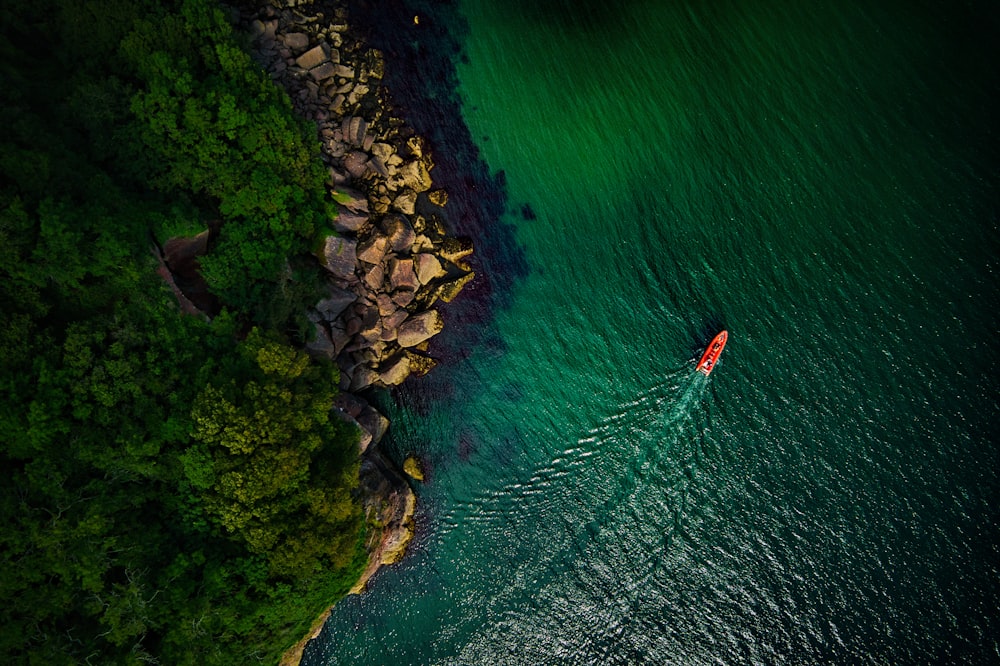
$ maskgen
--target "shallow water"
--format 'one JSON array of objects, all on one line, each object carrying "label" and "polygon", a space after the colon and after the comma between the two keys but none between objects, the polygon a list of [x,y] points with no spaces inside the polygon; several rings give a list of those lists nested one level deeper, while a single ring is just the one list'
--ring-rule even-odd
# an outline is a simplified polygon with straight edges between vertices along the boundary
[{"label": "shallow water", "polygon": [[[450,328],[434,348],[447,361],[393,406],[394,454],[416,453],[426,461],[417,542],[404,564],[380,572],[365,595],[344,600],[306,653],[305,664],[983,663],[1000,661],[997,448],[997,140],[990,121],[997,92],[996,18],[979,8],[886,3],[690,2],[463,1],[459,7],[410,2],[392,9],[422,15],[419,27],[397,23],[396,43],[431,58],[444,30],[464,51],[446,54],[457,66],[461,124],[423,120],[439,154],[451,135],[467,130],[489,172],[462,191],[451,183],[454,228],[477,235],[477,270],[491,274],[446,311]],[[731,333],[719,366],[708,379],[693,372],[694,359],[720,327]]]}]

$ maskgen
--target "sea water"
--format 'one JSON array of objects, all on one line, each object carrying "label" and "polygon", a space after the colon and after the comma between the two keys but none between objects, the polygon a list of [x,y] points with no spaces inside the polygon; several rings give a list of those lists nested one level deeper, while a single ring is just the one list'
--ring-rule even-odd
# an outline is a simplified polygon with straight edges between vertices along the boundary
[{"label": "sea water", "polygon": [[[452,224],[476,227],[478,281],[445,311],[450,329],[432,347],[446,362],[392,403],[392,455],[417,454],[425,464],[415,545],[402,565],[380,571],[364,595],[343,600],[306,653],[306,664],[642,664],[988,663],[1000,661],[997,444],[998,185],[996,15],[991,3],[724,1],[572,2],[568,0],[464,0],[458,5],[399,1],[382,9],[407,14],[386,48],[388,57],[433,57],[444,33],[456,44],[454,81],[424,79],[456,94],[461,117],[423,123],[442,158],[449,133],[466,132],[501,195],[496,219],[453,213]],[[722,327],[730,341],[710,378],[694,373],[694,360]],[[460,210],[496,193],[471,182],[450,192]]]}]

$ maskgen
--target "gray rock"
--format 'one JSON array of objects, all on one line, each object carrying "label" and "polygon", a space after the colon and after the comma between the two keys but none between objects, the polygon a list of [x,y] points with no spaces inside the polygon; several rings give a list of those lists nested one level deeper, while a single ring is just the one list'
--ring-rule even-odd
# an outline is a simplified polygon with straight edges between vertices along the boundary
[{"label": "gray rock", "polygon": [[328,290],[329,296],[323,299],[316,304],[315,309],[322,317],[325,321],[332,322],[349,306],[357,300],[357,295],[350,291],[331,286]]},{"label": "gray rock", "polygon": [[362,124],[364,122],[362,118],[355,116],[350,118],[344,131],[344,139],[354,145],[360,145],[360,143],[357,139],[357,135]]},{"label": "gray rock", "polygon": [[406,190],[401,194],[399,195],[393,200],[392,205],[395,209],[404,214],[409,215],[413,215],[415,212],[415,206],[417,197],[417,193],[412,190]]},{"label": "gray rock", "polygon": [[359,151],[353,151],[347,155],[344,159],[343,165],[354,178],[362,178],[369,168],[367,154]]},{"label": "gray rock", "polygon": [[[383,332],[392,331],[393,335],[392,339],[395,339],[395,334],[399,326],[408,318],[409,314],[406,310],[400,310],[397,310],[387,317],[383,317]],[[384,334],[382,339],[385,339]]]},{"label": "gray rock", "polygon": [[365,324],[356,336],[368,344],[373,343],[381,338],[383,329],[381,320],[378,316],[377,311],[373,310],[374,317],[371,318],[371,322],[369,325],[367,316],[365,319]]},{"label": "gray rock", "polygon": [[335,186],[342,185],[349,181],[349,175],[331,166],[328,171],[329,173],[328,183]]},{"label": "gray rock", "polygon": [[388,239],[383,236],[375,236],[360,244],[357,249],[357,258],[365,262],[372,264],[380,264],[385,256],[388,248]]},{"label": "gray rock", "polygon": [[316,81],[322,81],[328,79],[334,75],[334,65],[328,62],[326,62],[317,66],[309,71],[309,75]]},{"label": "gray rock", "polygon": [[398,291],[392,294],[393,301],[402,308],[407,306],[415,300],[415,291],[401,290],[403,291]]},{"label": "gray rock", "polygon": [[360,229],[367,223],[369,218],[367,214],[361,213],[355,213],[341,206],[339,208],[337,217],[332,220],[333,227],[339,231],[344,231],[355,232]]},{"label": "gray rock", "polygon": [[417,278],[422,285],[427,285],[434,279],[445,276],[446,272],[439,260],[434,255],[426,253],[421,253],[414,256],[414,261]]},{"label": "gray rock", "polygon": [[326,44],[321,44],[307,51],[295,60],[296,65],[304,69],[308,70],[313,68],[328,60],[328,54]]},{"label": "gray rock", "polygon": [[380,381],[388,386],[396,386],[402,383],[410,374],[410,361],[407,356],[401,355],[384,367],[379,376]]},{"label": "gray rock", "polygon": [[350,380],[349,390],[355,392],[360,391],[370,386],[379,379],[379,375],[369,367],[361,366],[354,370]]},{"label": "gray rock", "polygon": [[392,300],[388,294],[383,293],[378,295],[376,300],[379,314],[383,318],[383,323],[386,317],[388,317],[398,311],[398,307]]},{"label": "gray rock", "polygon": [[334,322],[329,326],[331,340],[334,346],[336,354],[334,355],[339,355],[350,341],[351,336],[347,334],[345,326],[342,322]]},{"label": "gray rock", "polygon": [[256,40],[265,34],[265,27],[263,22],[258,19],[256,19],[250,23],[250,33],[251,39]]},{"label": "gray rock", "polygon": [[377,157],[384,162],[387,162],[393,153],[393,147],[389,144],[381,142],[373,142],[371,149],[372,155]]},{"label": "gray rock", "polygon": [[444,325],[440,313],[436,310],[429,310],[412,316],[400,325],[397,334],[397,341],[401,347],[413,347],[438,334],[442,330]]},{"label": "gray rock", "polygon": [[413,260],[409,258],[403,259],[393,259],[390,263],[390,283],[392,291],[401,290],[406,290],[415,291],[420,285],[414,270],[414,264]]},{"label": "gray rock", "polygon": [[324,357],[331,360],[336,356],[337,351],[331,339],[324,326],[319,324],[314,324],[314,339],[306,343],[305,348],[311,355]]},{"label": "gray rock", "polygon": [[298,32],[291,32],[289,33],[285,33],[282,38],[283,43],[290,49],[297,51],[304,49],[309,43],[309,38],[307,34]]},{"label": "gray rock", "polygon": [[353,275],[356,263],[356,241],[333,235],[326,237],[323,252],[323,265],[334,276],[345,279]]},{"label": "gray rock", "polygon": [[402,186],[407,187],[419,193],[430,189],[432,185],[432,180],[428,170],[423,160],[415,160],[404,164],[400,167],[397,176]]},{"label": "gray rock", "polygon": [[365,284],[373,291],[378,291],[382,289],[384,281],[384,267],[380,264],[376,264],[365,274]]},{"label": "gray rock", "polygon": [[408,252],[410,249],[415,239],[415,233],[408,219],[399,215],[389,215],[382,219],[381,227],[383,232],[388,239],[390,248],[395,252]]},{"label": "gray rock", "polygon": [[412,251],[415,253],[425,253],[434,251],[434,245],[430,238],[424,234],[418,233],[412,247]]},{"label": "gray rock", "polygon": [[390,425],[390,420],[371,406],[366,405],[362,412],[356,418],[361,427],[371,435],[373,444],[378,444],[386,433]]},{"label": "gray rock", "polygon": [[333,406],[343,412],[348,414],[360,422],[362,413],[371,408],[365,400],[359,397],[349,393],[340,393],[333,399]]},{"label": "gray rock", "polygon": [[[390,177],[390,173],[383,160],[377,156],[372,156],[368,163],[370,168],[381,176],[381,177],[386,179]],[[367,135],[366,142],[372,137],[368,136]]]}]

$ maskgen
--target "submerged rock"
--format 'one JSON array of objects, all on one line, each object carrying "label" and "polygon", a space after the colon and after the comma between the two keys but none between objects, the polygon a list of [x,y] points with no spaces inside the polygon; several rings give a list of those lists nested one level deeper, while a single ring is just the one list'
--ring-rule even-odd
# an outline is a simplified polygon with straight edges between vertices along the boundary
[{"label": "submerged rock", "polygon": [[445,303],[451,302],[461,291],[475,276],[475,272],[470,272],[454,280],[445,282],[438,286],[436,290],[436,295]]},{"label": "submerged rock", "polygon": [[406,474],[415,480],[420,482],[424,481],[424,475],[418,459],[414,456],[410,456],[403,462],[403,469]]}]

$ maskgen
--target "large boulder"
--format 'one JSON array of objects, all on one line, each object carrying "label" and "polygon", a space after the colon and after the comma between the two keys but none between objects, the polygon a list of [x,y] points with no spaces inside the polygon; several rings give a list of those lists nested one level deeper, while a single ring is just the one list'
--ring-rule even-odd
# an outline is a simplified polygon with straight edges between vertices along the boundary
[{"label": "large boulder", "polygon": [[357,251],[357,258],[365,262],[372,264],[380,264],[385,256],[389,245],[389,239],[383,236],[375,236],[359,244]]},{"label": "large boulder", "polygon": [[395,252],[409,252],[410,249],[415,239],[415,233],[408,219],[399,215],[387,215],[382,222],[382,231],[389,240],[391,249]]},{"label": "large boulder", "polygon": [[333,322],[346,308],[357,300],[357,295],[350,291],[333,287],[328,288],[329,296],[321,300],[316,304],[315,308],[326,322]]},{"label": "large boulder", "polygon": [[410,374],[410,361],[407,356],[401,355],[383,368],[379,375],[381,382],[388,386],[396,386],[402,383]]},{"label": "large boulder", "polygon": [[383,316],[382,322],[383,326],[383,333],[381,339],[385,342],[396,340],[399,326],[408,318],[409,314],[406,310],[398,309],[387,316]]},{"label": "large boulder", "polygon": [[314,339],[309,341],[305,345],[306,350],[314,356],[324,357],[331,360],[335,357],[338,352],[330,336],[327,332],[324,326],[318,323],[314,323]]},{"label": "large boulder", "polygon": [[403,347],[413,347],[429,339],[443,330],[443,320],[438,310],[429,310],[412,316],[399,326],[397,337],[398,344]]},{"label": "large boulder", "polygon": [[369,289],[376,292],[382,289],[384,280],[384,267],[380,264],[376,264],[369,269],[365,276],[364,280]]},{"label": "large boulder", "polygon": [[415,300],[415,292],[408,290],[401,290],[393,293],[392,295],[392,299],[399,307],[403,308],[407,306]]},{"label": "large boulder", "polygon": [[366,153],[359,151],[353,151],[347,155],[344,159],[343,165],[354,178],[362,178],[369,169],[369,159]]},{"label": "large boulder", "polygon": [[333,227],[339,231],[356,232],[367,223],[369,218],[367,213],[355,213],[339,205],[337,217],[332,220]]},{"label": "large boulder", "polygon": [[330,78],[335,75],[336,69],[334,64],[327,62],[325,62],[310,70],[309,73],[310,77],[315,81],[320,82]]},{"label": "large boulder", "polygon": [[353,275],[356,263],[356,240],[331,235],[326,238],[323,249],[322,262],[325,268],[336,277],[346,279]]},{"label": "large boulder", "polygon": [[390,261],[390,284],[393,291],[401,289],[415,291],[420,285],[414,270],[414,264],[413,260],[409,258],[401,259],[396,258]]},{"label": "large boulder", "polygon": [[371,409],[368,403],[363,399],[351,393],[342,392],[337,394],[333,401],[333,406],[350,415],[362,424],[361,414],[368,409]]},{"label": "large boulder", "polygon": [[373,370],[365,366],[358,366],[353,372],[348,389],[353,392],[357,392],[369,387],[375,382],[379,380],[379,375]]},{"label": "large boulder", "polygon": [[423,160],[414,160],[404,164],[398,169],[397,176],[398,181],[403,188],[409,188],[419,193],[429,190],[432,185],[432,180],[428,170]]},{"label": "large boulder", "polygon": [[377,308],[380,316],[384,319],[398,311],[398,306],[394,303],[389,295],[385,293],[382,293],[377,295],[376,302]]},{"label": "large boulder", "polygon": [[380,142],[374,142],[371,147],[371,151],[372,155],[387,163],[394,152],[394,150],[391,144]]},{"label": "large boulder", "polygon": [[414,265],[417,278],[422,285],[426,285],[436,278],[442,277],[447,273],[440,262],[434,255],[427,253],[414,254]]},{"label": "large boulder", "polygon": [[396,210],[406,215],[413,215],[416,209],[417,193],[411,189],[406,189],[392,201],[392,207]]},{"label": "large boulder", "polygon": [[308,70],[313,68],[328,60],[329,57],[328,48],[325,44],[321,44],[307,51],[296,59],[295,63],[303,69]]},{"label": "large boulder", "polygon": [[390,423],[389,419],[372,407],[367,404],[356,418],[361,427],[371,435],[371,440],[373,444],[379,443],[389,428]]},{"label": "large boulder", "polygon": [[305,48],[309,43],[309,38],[307,34],[299,32],[290,32],[284,34],[281,38],[285,46],[294,51],[299,51]]}]

